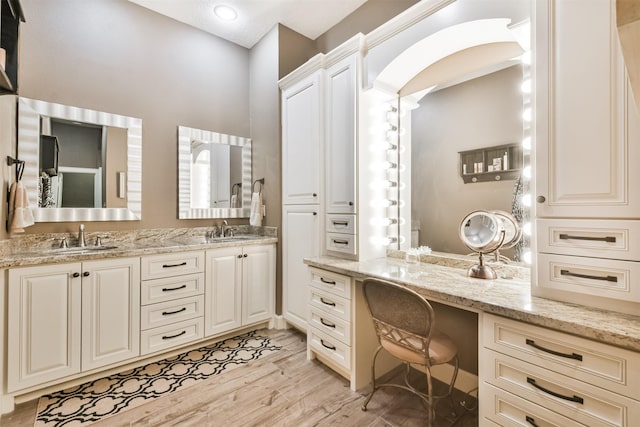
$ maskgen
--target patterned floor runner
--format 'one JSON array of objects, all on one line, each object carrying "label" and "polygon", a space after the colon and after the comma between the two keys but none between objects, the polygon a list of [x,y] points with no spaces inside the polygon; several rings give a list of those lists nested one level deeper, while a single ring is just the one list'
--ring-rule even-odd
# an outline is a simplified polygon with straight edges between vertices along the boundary
[{"label": "patterned floor runner", "polygon": [[59,427],[84,426],[121,412],[146,403],[154,399],[184,388],[218,374],[270,354],[282,348],[266,336],[259,336],[255,330],[246,334],[211,345],[187,352],[180,355],[90,382],[49,395],[40,398],[34,427]]}]

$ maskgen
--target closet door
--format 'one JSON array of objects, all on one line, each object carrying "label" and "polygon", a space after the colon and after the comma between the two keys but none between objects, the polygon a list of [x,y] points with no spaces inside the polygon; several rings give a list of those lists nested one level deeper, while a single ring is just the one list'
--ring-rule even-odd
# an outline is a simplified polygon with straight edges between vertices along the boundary
[{"label": "closet door", "polygon": [[323,160],[321,151],[322,139],[321,83],[322,70],[314,73],[282,92],[282,142],[283,164],[283,204],[313,204],[320,203],[321,181],[321,167]]},{"label": "closet door", "polygon": [[540,0],[536,2],[536,100],[537,104],[536,125],[536,212],[538,217],[640,218],[640,169],[636,165],[640,157],[638,118],[621,54],[616,28],[615,0]]},{"label": "closet door", "polygon": [[356,71],[356,58],[354,54],[333,65],[325,73],[325,93],[326,97],[325,110],[326,138],[326,213],[356,213],[356,178],[355,174],[356,130],[356,90],[357,86]]},{"label": "closet door", "polygon": [[297,328],[306,331],[309,314],[308,304],[309,300],[309,288],[311,281],[311,274],[302,259],[309,257],[316,257],[320,255],[320,218],[318,206],[283,206],[283,238],[282,242],[283,258],[283,313],[285,320]]}]

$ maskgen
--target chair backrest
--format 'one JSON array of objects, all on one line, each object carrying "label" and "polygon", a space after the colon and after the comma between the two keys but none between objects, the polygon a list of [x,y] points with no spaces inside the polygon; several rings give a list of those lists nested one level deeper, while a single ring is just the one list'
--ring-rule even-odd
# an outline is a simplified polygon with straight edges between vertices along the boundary
[{"label": "chair backrest", "polygon": [[[374,322],[381,322],[385,325],[405,331],[429,341],[434,327],[435,319],[434,310],[428,301],[418,293],[402,286],[380,279],[368,278],[363,281],[364,295]],[[376,330],[380,331],[377,323]]]}]

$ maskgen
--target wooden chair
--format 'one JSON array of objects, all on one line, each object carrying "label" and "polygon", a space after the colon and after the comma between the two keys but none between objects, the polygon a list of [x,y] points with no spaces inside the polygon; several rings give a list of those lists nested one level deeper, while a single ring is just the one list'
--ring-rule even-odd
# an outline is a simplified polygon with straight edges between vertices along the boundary
[{"label": "wooden chair", "polygon": [[[420,397],[427,405],[429,412],[429,420],[431,425],[435,414],[434,399],[451,397],[458,370],[457,346],[447,335],[435,329],[435,315],[431,304],[419,294],[405,287],[379,279],[368,278],[363,281],[364,296],[373,320],[380,345],[375,352],[372,359],[372,390],[361,408],[365,412],[369,402],[376,391],[383,386],[395,387],[410,391]],[[405,385],[392,383],[376,384],[375,365],[377,356],[383,348],[389,353],[403,362],[406,367],[404,381]],[[431,366],[453,362],[454,372],[446,394],[434,396],[433,392],[431,370]],[[422,366],[426,372],[427,392],[423,393],[410,384],[408,378],[411,364]]]}]

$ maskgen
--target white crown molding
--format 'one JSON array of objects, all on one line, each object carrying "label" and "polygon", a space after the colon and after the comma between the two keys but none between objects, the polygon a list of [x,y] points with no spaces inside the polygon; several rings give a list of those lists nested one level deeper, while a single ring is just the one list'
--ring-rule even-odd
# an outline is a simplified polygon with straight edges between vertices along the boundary
[{"label": "white crown molding", "polygon": [[441,9],[456,1],[457,0],[422,0],[403,12],[369,33],[365,37],[365,45],[367,50],[375,47],[405,30]]},{"label": "white crown molding", "polygon": [[281,90],[285,89],[291,86],[307,76],[315,72],[324,68],[325,61],[324,60],[324,54],[319,53],[293,71],[281,79],[279,80],[278,84]]}]

